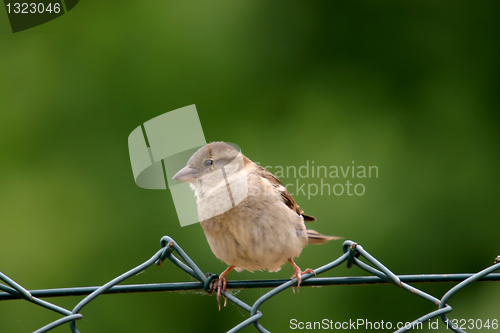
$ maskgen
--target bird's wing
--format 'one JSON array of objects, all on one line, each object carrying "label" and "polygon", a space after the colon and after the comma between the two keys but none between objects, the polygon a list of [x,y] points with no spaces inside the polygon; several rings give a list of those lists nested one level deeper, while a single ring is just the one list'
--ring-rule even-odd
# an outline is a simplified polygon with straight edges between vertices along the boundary
[{"label": "bird's wing", "polygon": [[311,222],[316,220],[316,218],[312,216],[304,214],[303,210],[299,207],[293,198],[291,194],[286,188],[280,181],[279,179],[266,169],[261,166],[254,164],[260,176],[268,180],[281,194],[283,201],[288,207],[294,211],[299,215],[303,216],[305,222]]}]

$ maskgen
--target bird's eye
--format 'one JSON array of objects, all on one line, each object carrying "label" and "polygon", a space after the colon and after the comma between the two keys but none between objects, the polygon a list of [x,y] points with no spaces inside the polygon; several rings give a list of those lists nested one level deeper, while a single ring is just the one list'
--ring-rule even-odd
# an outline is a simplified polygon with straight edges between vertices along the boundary
[{"label": "bird's eye", "polygon": [[213,160],[209,160],[211,159],[205,161],[205,166],[211,166],[213,164]]}]

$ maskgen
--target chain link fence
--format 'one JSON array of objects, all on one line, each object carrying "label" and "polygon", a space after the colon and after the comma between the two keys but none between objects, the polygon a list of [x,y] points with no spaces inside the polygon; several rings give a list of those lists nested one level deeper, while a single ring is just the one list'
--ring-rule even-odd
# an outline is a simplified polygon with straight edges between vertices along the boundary
[{"label": "chain link fence", "polygon": [[[178,244],[168,236],[163,236],[160,242],[161,248],[149,259],[143,263],[99,287],[64,288],[28,291],[0,271],[0,279],[8,285],[0,284],[0,300],[24,299],[43,307],[61,314],[65,316],[35,331],[35,333],[47,332],[58,326],[68,323],[72,332],[77,333],[76,321],[82,318],[81,309],[101,294],[116,293],[131,293],[169,291],[202,290],[212,295],[212,287],[218,275],[210,273],[203,273]],[[448,319],[447,314],[453,310],[448,301],[455,293],[471,283],[477,281],[500,281],[500,273],[492,273],[500,268],[500,256],[496,257],[493,265],[473,274],[396,275],[356,243],[349,240],[344,242],[342,247],[344,254],[335,260],[314,270],[317,275],[329,270],[345,262],[350,269],[355,265],[374,276],[344,277],[330,277],[326,278],[314,277],[314,273],[310,273],[303,276],[302,286],[352,285],[363,284],[393,284],[436,305],[437,309],[417,319],[394,332],[400,333],[408,331],[427,321],[439,316],[446,325],[454,332],[466,332]],[[251,316],[231,329],[227,333],[238,332],[252,323],[258,332],[270,332],[258,322],[264,315],[258,308],[267,300],[295,284],[297,280],[228,281],[227,289],[260,288],[274,288],[262,296],[252,305],[247,304],[227,291],[225,297],[243,309],[249,312]],[[200,282],[123,285],[116,286],[121,282],[154,264],[159,266],[167,259]],[[450,289],[439,299],[412,286],[408,283],[425,283],[448,282],[460,282]],[[71,310],[66,309],[41,299],[49,297],[71,296],[88,295]],[[366,264],[358,258],[364,257],[371,265]],[[175,251],[182,260],[175,256]]]}]

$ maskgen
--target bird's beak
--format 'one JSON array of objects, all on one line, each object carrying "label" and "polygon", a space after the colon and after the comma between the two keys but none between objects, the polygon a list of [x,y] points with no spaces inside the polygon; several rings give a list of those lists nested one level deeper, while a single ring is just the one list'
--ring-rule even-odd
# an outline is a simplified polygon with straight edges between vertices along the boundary
[{"label": "bird's beak", "polygon": [[190,182],[194,181],[197,177],[197,173],[195,169],[188,166],[186,166],[177,172],[173,177],[174,180],[176,180],[184,182]]}]

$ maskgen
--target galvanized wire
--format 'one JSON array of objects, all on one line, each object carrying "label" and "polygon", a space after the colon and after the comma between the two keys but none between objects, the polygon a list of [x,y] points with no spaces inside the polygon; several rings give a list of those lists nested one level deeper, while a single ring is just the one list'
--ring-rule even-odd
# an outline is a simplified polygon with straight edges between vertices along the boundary
[{"label": "galvanized wire", "polygon": [[[100,287],[62,288],[43,290],[27,290],[4,274],[0,272],[0,279],[8,285],[0,284],[0,300],[24,299],[65,316],[35,331],[35,333],[46,332],[68,322],[72,333],[80,332],[76,327],[76,321],[82,318],[81,309],[101,294],[196,290],[203,290],[210,295],[213,291],[213,285],[218,276],[210,273],[204,274],[177,243],[168,236],[163,236],[160,242],[161,248],[148,260]],[[350,285],[369,284],[393,284],[436,305],[437,309],[417,319],[395,332],[400,333],[409,331],[418,324],[439,316],[448,327],[455,332],[465,333],[448,319],[446,314],[452,311],[452,307],[448,303],[451,296],[474,281],[500,281],[500,273],[492,273],[500,268],[500,256],[496,257],[493,265],[475,274],[396,275],[356,243],[349,240],[344,242],[342,247],[344,254],[335,260],[314,270],[317,275],[329,270],[345,262],[350,269],[354,264],[374,276],[312,278],[315,273],[309,273],[303,276],[302,286]],[[228,333],[238,332],[245,327],[252,324],[260,332],[270,332],[259,323],[264,314],[258,310],[263,303],[298,282],[294,280],[272,280],[228,281],[227,289],[258,288],[274,288],[261,297],[252,305],[247,304],[228,292],[224,293],[226,298],[250,313],[250,317],[232,328]],[[160,266],[167,259],[200,282],[166,283],[150,284],[124,285],[116,286],[121,282],[154,264]],[[431,283],[440,282],[460,282],[439,299],[408,284],[424,282]],[[88,295],[74,307],[71,311],[41,299],[48,297],[75,296],[78,295]],[[359,257],[365,258],[373,267],[361,261]],[[175,251],[182,261],[173,254]]]}]

